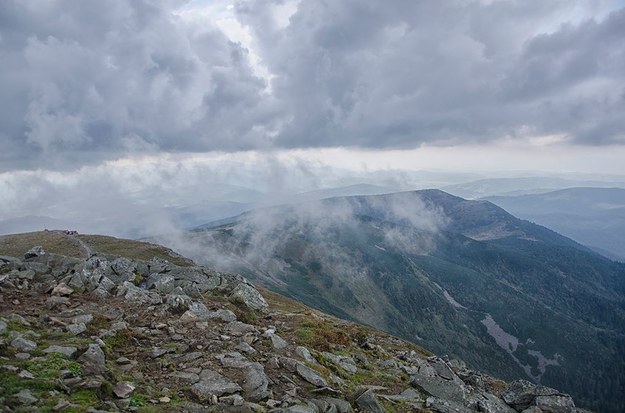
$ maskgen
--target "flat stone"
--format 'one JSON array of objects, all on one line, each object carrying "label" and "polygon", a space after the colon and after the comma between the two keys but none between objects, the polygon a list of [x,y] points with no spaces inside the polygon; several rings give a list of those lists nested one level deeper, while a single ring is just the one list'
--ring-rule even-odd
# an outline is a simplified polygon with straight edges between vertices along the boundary
[{"label": "flat stone", "polygon": [[410,384],[414,387],[422,390],[431,395],[443,400],[449,400],[461,403],[464,401],[465,395],[462,385],[437,376],[433,377],[430,377],[418,375],[413,375]]},{"label": "flat stone", "polygon": [[201,401],[213,400],[213,396],[220,396],[224,394],[230,394],[238,392],[242,390],[240,386],[218,373],[211,370],[203,370],[200,375],[200,381],[191,387],[191,392]]},{"label": "flat stone", "polygon": [[52,296],[68,296],[75,292],[74,291],[74,290],[64,283],[61,283],[55,287],[54,288],[51,292]]},{"label": "flat stone", "polygon": [[44,350],[42,351],[45,353],[57,353],[62,354],[70,358],[74,357],[78,351],[76,347],[52,345]]},{"label": "flat stone", "polygon": [[276,334],[270,334],[269,337],[272,343],[272,346],[277,350],[281,350],[287,347],[289,345],[286,341]]},{"label": "flat stone", "polygon": [[121,382],[117,383],[114,389],[114,394],[119,398],[128,398],[130,395],[135,389],[136,388],[134,384],[130,382],[124,381],[125,382]]},{"label": "flat stone", "polygon": [[475,413],[475,411],[466,407],[459,403],[453,401],[440,399],[435,397],[429,397],[426,401],[426,407],[440,413]]},{"label": "flat stone", "polygon": [[318,387],[324,387],[328,386],[328,385],[324,378],[319,375],[316,371],[305,365],[303,363],[297,362],[296,369],[297,374],[305,380],[310,383]]},{"label": "flat stone", "polygon": [[75,335],[78,335],[88,330],[85,324],[86,323],[78,323],[76,324],[71,324],[67,326],[67,330],[71,333]]},{"label": "flat stone", "polygon": [[200,379],[198,374],[190,372],[175,371],[175,372],[170,373],[169,377],[174,378],[185,382],[192,383],[197,383]]},{"label": "flat stone", "polygon": [[536,406],[542,411],[546,413],[568,413],[575,412],[576,410],[573,400],[570,396],[566,395],[554,395],[550,396],[537,396],[535,400]]},{"label": "flat stone", "polygon": [[28,353],[16,353],[15,356],[16,359],[21,360],[27,360],[31,358],[31,355]]},{"label": "flat stone", "polygon": [[34,379],[35,377],[32,373],[26,370],[22,370],[18,373],[18,377],[19,377],[23,379]]},{"label": "flat stone", "polygon": [[24,389],[19,392],[15,396],[18,402],[23,405],[31,405],[37,402],[39,399],[32,395],[32,394],[29,389]]},{"label": "flat stone", "polygon": [[30,352],[34,351],[37,347],[36,343],[30,340],[26,339],[22,337],[17,337],[11,341],[11,346],[21,352]]},{"label": "flat stone", "polygon": [[49,309],[53,309],[58,308],[62,306],[69,306],[71,302],[68,297],[54,296],[50,296],[52,297],[48,297],[46,301],[46,305]]},{"label": "flat stone", "polygon": [[132,363],[132,361],[131,360],[127,358],[122,356],[117,359],[116,358],[116,363],[120,365],[127,365]]},{"label": "flat stone", "polygon": [[22,270],[24,271],[20,271],[17,273],[17,277],[20,279],[33,280],[35,275],[35,271],[31,270]]},{"label": "flat stone", "polygon": [[307,362],[314,364],[318,364],[317,360],[315,359],[307,348],[302,346],[297,346],[294,353],[303,359]]},{"label": "flat stone", "polygon": [[328,352],[323,352],[322,354],[329,359],[335,364],[347,372],[352,373],[356,373],[358,369],[355,364],[354,360],[349,357],[336,355]]},{"label": "flat stone", "polygon": [[329,397],[325,397],[327,398],[315,399],[310,400],[319,408],[321,412],[328,413],[352,413],[353,411],[350,403],[345,400]]}]

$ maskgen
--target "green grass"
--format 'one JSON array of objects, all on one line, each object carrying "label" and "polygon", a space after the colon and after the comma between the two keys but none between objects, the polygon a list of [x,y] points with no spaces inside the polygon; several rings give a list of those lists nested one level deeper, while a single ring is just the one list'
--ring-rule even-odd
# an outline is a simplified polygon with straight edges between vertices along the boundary
[{"label": "green grass", "polygon": [[54,379],[58,377],[60,372],[64,370],[68,370],[75,374],[79,374],[81,370],[80,364],[72,360],[67,359],[64,355],[57,353],[52,353],[47,355],[46,360],[28,361],[25,364],[25,369],[32,373],[36,378],[47,379]]}]

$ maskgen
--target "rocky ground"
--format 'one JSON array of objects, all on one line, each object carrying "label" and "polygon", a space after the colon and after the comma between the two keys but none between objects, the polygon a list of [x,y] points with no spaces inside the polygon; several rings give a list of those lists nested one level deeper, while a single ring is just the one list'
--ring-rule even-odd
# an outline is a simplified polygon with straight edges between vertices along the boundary
[{"label": "rocky ground", "polygon": [[[61,255],[33,245],[26,247],[14,239],[0,254],[24,249],[19,257],[0,255],[0,410],[10,412],[124,412],[285,412],[300,413],[331,412],[427,412],[556,413],[581,412],[570,397],[555,390],[523,381],[507,383],[467,369],[461,361],[443,359],[395,337],[320,313],[269,291],[256,289],[239,275],[212,271],[175,256],[138,259],[124,250],[123,240],[115,247],[119,254],[103,253],[81,242],[77,254]],[[37,241],[31,234],[27,242]]]}]

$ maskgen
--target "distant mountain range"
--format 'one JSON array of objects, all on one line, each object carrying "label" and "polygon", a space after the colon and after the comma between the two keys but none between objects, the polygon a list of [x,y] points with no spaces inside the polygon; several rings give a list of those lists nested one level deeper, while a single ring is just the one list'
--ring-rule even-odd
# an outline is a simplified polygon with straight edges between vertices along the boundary
[{"label": "distant mountain range", "polygon": [[237,271],[270,288],[333,314],[365,323],[466,361],[507,379],[523,377],[556,387],[575,395],[580,405],[603,412],[622,412],[625,406],[622,396],[625,392],[625,265],[610,261],[578,243],[546,228],[517,218],[487,200],[468,201],[437,189],[384,195],[333,198],[247,212],[230,221],[190,232],[186,241],[195,247],[192,258],[220,269]]},{"label": "distant mountain range", "polygon": [[490,197],[486,199],[500,206],[518,217],[532,221],[550,228],[585,245],[606,256],[621,261],[625,261],[625,189],[619,188],[571,188],[542,194],[502,197]]},{"label": "distant mountain range", "polygon": [[618,187],[625,188],[625,178],[621,177],[606,177],[594,180],[587,177],[576,179],[553,177],[538,176],[536,177],[529,177],[495,178],[483,179],[444,186],[441,188],[445,191],[457,196],[472,199],[483,198],[495,196],[513,196],[544,193],[567,188],[578,187],[596,187],[600,188],[611,187]]}]

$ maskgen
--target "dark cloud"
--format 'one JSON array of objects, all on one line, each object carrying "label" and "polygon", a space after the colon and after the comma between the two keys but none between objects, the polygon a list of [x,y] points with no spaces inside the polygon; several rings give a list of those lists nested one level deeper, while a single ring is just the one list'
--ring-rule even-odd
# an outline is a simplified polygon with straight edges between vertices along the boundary
[{"label": "dark cloud", "polygon": [[[463,0],[454,2],[398,0],[382,3],[371,0],[301,1],[286,26],[277,24],[274,12],[290,0],[236,2],[235,15],[252,35],[254,51],[230,40],[214,23],[195,25],[176,13],[186,6],[184,1],[117,0],[108,2],[7,0],[0,3],[0,147],[0,169],[67,168],[133,153],[255,149],[322,146],[413,147],[425,142],[446,145],[524,135],[562,134],[577,142],[587,144],[624,143],[625,117],[625,8],[593,20],[592,15],[567,23],[558,19],[571,8],[571,1],[555,0],[540,2]],[[271,77],[261,76],[251,55],[257,55]]]}]

